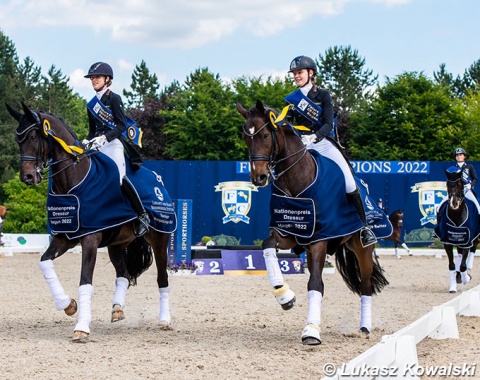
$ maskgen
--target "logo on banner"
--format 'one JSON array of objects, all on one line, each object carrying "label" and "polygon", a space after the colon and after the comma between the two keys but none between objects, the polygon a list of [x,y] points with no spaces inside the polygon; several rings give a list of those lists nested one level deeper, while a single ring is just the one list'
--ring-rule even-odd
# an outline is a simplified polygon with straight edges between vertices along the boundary
[{"label": "logo on banner", "polygon": [[420,220],[422,225],[429,223],[436,225],[437,221],[436,215],[439,207],[442,202],[447,196],[446,182],[433,181],[431,182],[425,182],[417,183],[411,187],[413,193],[418,192],[419,196],[419,207],[423,216]]},{"label": "logo on banner", "polygon": [[223,221],[224,224],[231,222],[237,223],[241,221],[248,224],[250,219],[247,215],[251,206],[251,195],[252,191],[258,191],[256,186],[254,186],[251,182],[241,181],[233,181],[229,182],[222,182],[215,186],[215,191],[222,191],[222,207],[225,214]]}]

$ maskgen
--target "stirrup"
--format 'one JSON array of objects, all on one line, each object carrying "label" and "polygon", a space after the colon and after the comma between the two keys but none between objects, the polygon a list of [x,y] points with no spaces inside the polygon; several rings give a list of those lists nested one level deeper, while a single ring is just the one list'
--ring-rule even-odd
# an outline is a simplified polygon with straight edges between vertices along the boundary
[{"label": "stirrup", "polygon": [[365,226],[366,227],[363,227],[360,233],[360,238],[362,245],[364,248],[377,243],[377,239],[375,235],[371,229],[369,227]]},{"label": "stirrup", "polygon": [[135,224],[134,233],[136,237],[140,237],[144,235],[148,232],[149,228],[149,218],[147,213],[142,213],[144,214],[139,215],[137,220]]}]

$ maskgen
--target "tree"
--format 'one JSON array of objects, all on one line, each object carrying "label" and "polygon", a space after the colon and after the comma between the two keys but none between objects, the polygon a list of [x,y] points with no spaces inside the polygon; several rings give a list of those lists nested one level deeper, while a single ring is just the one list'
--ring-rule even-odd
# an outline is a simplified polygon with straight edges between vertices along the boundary
[{"label": "tree", "polygon": [[461,143],[467,135],[465,117],[465,110],[459,99],[452,99],[448,89],[444,86],[435,84],[422,73],[407,72],[391,80],[388,77],[385,86],[378,88],[376,95],[370,103],[364,102],[362,107],[352,117],[352,122],[350,148],[354,159],[361,160],[450,160],[452,147]]},{"label": "tree", "polygon": [[160,86],[156,74],[151,75],[149,70],[146,65],[145,61],[142,60],[140,66],[136,66],[132,75],[132,83],[131,85],[132,91],[123,90],[123,94],[127,100],[127,108],[138,108],[142,109],[149,100],[159,100],[158,90]]},{"label": "tree", "polygon": [[199,68],[186,79],[185,83],[174,97],[170,99],[170,109],[160,113],[167,121],[164,127],[164,132],[168,138],[166,149],[168,156],[173,159],[206,160],[233,160],[245,158],[245,149],[239,126],[242,125],[241,116],[235,109],[233,93],[229,86],[223,84],[218,74],[209,73],[208,68]]}]

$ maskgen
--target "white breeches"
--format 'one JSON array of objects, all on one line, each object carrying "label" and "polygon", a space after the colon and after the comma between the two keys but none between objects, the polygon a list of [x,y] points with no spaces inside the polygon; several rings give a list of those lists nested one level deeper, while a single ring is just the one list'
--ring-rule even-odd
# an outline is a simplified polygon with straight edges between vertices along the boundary
[{"label": "white breeches", "polygon": [[116,163],[119,173],[120,179],[119,177],[119,182],[122,183],[122,179],[126,174],[124,150],[123,146],[119,139],[115,139],[103,145],[100,149],[100,153],[101,152],[106,155],[110,158]]},{"label": "white breeches", "polygon": [[307,146],[308,149],[314,149],[324,156],[334,161],[341,169],[345,179],[345,187],[346,193],[350,193],[356,190],[357,187],[349,164],[345,158],[342,154],[328,139],[324,138],[319,142]]}]

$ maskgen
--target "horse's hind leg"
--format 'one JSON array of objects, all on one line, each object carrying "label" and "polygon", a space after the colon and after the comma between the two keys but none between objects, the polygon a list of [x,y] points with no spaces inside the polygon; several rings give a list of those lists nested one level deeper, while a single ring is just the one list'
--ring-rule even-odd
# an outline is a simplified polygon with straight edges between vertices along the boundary
[{"label": "horse's hind leg", "polygon": [[39,267],[49,288],[57,310],[64,310],[67,315],[71,316],[75,314],[77,310],[77,305],[75,300],[70,298],[65,292],[59,280],[54,268],[53,260],[61,255],[74,246],[77,243],[55,236],[52,240],[48,248],[42,256],[39,263]]},{"label": "horse's hind leg", "polygon": [[109,257],[115,269],[116,274],[115,287],[115,292],[112,301],[112,305],[111,322],[117,322],[125,319],[124,309],[127,290],[130,283],[124,260],[122,256],[123,247],[119,246],[109,246],[108,249]]},{"label": "horse's hind leg", "polygon": [[271,285],[274,289],[273,293],[277,301],[285,311],[294,307],[296,300],[295,294],[289,287],[285,281],[279,265],[276,253],[277,251],[275,242],[276,242],[275,238],[272,234],[266,239],[265,239],[262,245],[264,258],[269,280]]},{"label": "horse's hind leg", "polygon": [[402,242],[404,243],[401,243],[401,246],[406,250],[408,255],[411,256],[412,256],[411,250],[410,250],[406,244],[407,243]]}]

